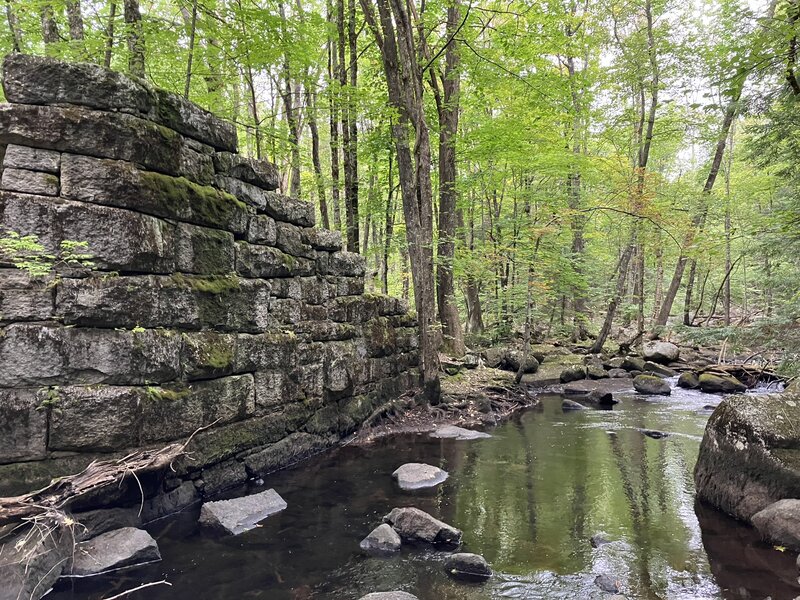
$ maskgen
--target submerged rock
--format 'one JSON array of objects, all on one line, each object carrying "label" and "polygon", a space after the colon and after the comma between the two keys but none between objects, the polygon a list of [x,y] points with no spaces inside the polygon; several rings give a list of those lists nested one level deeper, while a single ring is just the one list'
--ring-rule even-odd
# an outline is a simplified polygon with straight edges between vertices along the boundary
[{"label": "submerged rock", "polygon": [[575,411],[588,410],[588,408],[582,404],[579,403],[572,400],[567,399],[563,399],[561,407],[563,411]]},{"label": "submerged rock", "polygon": [[396,479],[401,489],[408,490],[412,490],[424,488],[434,487],[445,481],[448,477],[448,473],[437,467],[421,463],[406,463],[392,473],[392,477]]},{"label": "submerged rock", "polygon": [[700,383],[699,378],[697,374],[691,371],[686,371],[679,376],[677,383],[679,387],[687,389],[695,389],[699,387]]},{"label": "submerged rock", "polygon": [[366,552],[372,554],[388,554],[400,551],[402,541],[399,535],[390,525],[383,523],[377,527],[360,542],[360,548]]},{"label": "submerged rock", "polygon": [[636,391],[642,394],[651,395],[671,395],[671,389],[669,383],[657,376],[641,374],[634,377],[633,384]]},{"label": "submerged rock", "polygon": [[374,592],[361,597],[360,600],[418,600],[417,597],[409,593],[401,591],[390,591],[386,592]]},{"label": "submerged rock", "polygon": [[489,438],[493,436],[489,434],[478,431],[466,429],[452,425],[444,425],[438,427],[432,432],[430,433],[430,437],[439,438],[461,440],[469,440]]},{"label": "submerged rock", "polygon": [[457,548],[461,542],[462,532],[454,527],[439,520],[419,509],[411,507],[395,508],[383,518],[384,522],[389,524],[400,536],[404,541],[413,542],[422,542],[448,549]]},{"label": "submerged rock", "polygon": [[485,580],[491,577],[492,570],[487,561],[482,556],[471,553],[456,553],[446,557],[444,565],[446,573],[454,578],[475,581]]},{"label": "submerged rock", "polygon": [[699,376],[699,387],[703,392],[710,393],[739,393],[747,390],[747,386],[732,376],[727,376],[717,375],[710,373],[704,373]]},{"label": "submerged rock", "polygon": [[680,355],[680,350],[677,345],[669,342],[659,341],[655,341],[646,343],[643,348],[643,355],[645,359],[655,362],[665,364],[676,361]]},{"label": "submerged rock", "polygon": [[753,525],[759,532],[764,540],[777,545],[785,546],[794,550],[800,550],[800,499],[784,499],[770,505],[753,515],[752,520]]},{"label": "submerged rock", "polygon": [[800,498],[800,428],[795,424],[800,423],[800,397],[781,394],[739,395],[724,399],[709,418],[695,468],[694,477],[698,498],[741,520],[748,521],[757,513],[775,502],[787,498]]},{"label": "submerged rock", "polygon": [[611,541],[604,532],[600,532],[591,536],[590,543],[593,548],[598,548],[606,544],[612,543]]},{"label": "submerged rock", "polygon": [[583,402],[588,402],[597,405],[608,406],[618,403],[614,398],[614,393],[624,391],[630,388],[629,383],[619,379],[607,379],[577,381],[564,385],[562,392],[563,396]]},{"label": "submerged rock", "polygon": [[584,379],[586,378],[586,371],[584,367],[579,365],[575,365],[566,368],[561,371],[559,378],[561,383],[567,383]]},{"label": "submerged rock", "polygon": [[601,574],[596,577],[594,581],[595,585],[602,590],[608,593],[616,594],[619,593],[620,589],[619,581],[615,577],[605,574]]},{"label": "submerged rock", "polygon": [[233,535],[237,535],[254,528],[256,524],[271,515],[279,512],[287,508],[287,504],[273,488],[260,493],[233,499],[205,503],[201,509],[199,521],[202,525],[206,525]]},{"label": "submerged rock", "polygon": [[663,439],[669,437],[670,435],[669,433],[656,430],[648,429],[640,429],[641,433],[646,436],[658,440]]},{"label": "submerged rock", "polygon": [[102,534],[89,540],[76,545],[71,569],[68,573],[72,576],[86,576],[95,575],[118,569],[145,564],[161,560],[161,556],[156,542],[146,531],[130,527],[126,527]]}]

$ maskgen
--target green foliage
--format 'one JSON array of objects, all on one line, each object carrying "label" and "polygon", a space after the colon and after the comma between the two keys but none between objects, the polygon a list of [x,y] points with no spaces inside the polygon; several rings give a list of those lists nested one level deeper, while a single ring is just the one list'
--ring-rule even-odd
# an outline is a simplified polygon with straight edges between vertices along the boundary
[{"label": "green foliage", "polygon": [[64,240],[60,242],[58,252],[54,254],[49,253],[36,235],[24,235],[12,230],[6,230],[0,238],[0,253],[17,268],[24,271],[32,278],[42,278],[51,275],[61,267],[73,267],[92,268],[96,265],[90,260],[94,257],[89,253],[88,242],[80,241]]}]

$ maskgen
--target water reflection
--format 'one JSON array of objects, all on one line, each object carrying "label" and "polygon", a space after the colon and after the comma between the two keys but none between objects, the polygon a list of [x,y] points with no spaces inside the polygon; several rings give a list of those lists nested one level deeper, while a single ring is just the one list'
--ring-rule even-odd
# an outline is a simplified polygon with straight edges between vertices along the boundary
[{"label": "water reflection", "polygon": [[[424,600],[511,598],[607,598],[593,583],[596,574],[607,573],[618,579],[629,598],[793,598],[799,594],[793,556],[783,555],[759,543],[750,530],[700,506],[695,513],[691,473],[707,415],[697,413],[709,398],[699,393],[681,393],[669,399],[647,401],[630,397],[612,411],[561,412],[559,398],[546,398],[542,410],[525,413],[493,431],[492,439],[464,442],[413,436],[384,440],[369,448],[348,447],[269,478],[267,482],[285,497],[290,507],[258,528],[235,538],[218,538],[195,528],[196,512],[156,524],[152,531],[158,538],[165,561],[115,578],[61,582],[53,597],[57,599],[99,598],[165,576],[174,586],[149,588],[139,598],[192,600],[245,598],[294,599],[353,599],[373,590],[404,589]],[[485,555],[497,573],[485,586],[451,582],[443,572],[441,554],[410,549],[391,559],[366,558],[358,552],[358,543],[393,506],[415,505],[464,530],[465,549]],[[400,464],[413,461],[430,463],[450,472],[450,478],[436,490],[423,493],[403,492],[393,484],[389,474]],[[615,542],[593,549],[588,538],[601,531]],[[665,430],[671,436],[657,441],[642,434],[641,429]]]}]

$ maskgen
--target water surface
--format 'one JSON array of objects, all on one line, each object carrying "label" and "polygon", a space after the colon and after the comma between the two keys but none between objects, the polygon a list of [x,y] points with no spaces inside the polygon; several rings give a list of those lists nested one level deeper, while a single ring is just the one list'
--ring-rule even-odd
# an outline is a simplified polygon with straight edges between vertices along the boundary
[{"label": "water surface", "polygon": [[[458,442],[415,435],[386,438],[369,447],[345,447],[269,477],[264,486],[275,488],[288,503],[288,509],[251,531],[236,537],[219,537],[196,527],[198,508],[154,524],[148,528],[158,541],[164,561],[115,576],[61,581],[50,598],[68,600],[105,598],[145,582],[166,579],[172,586],[155,586],[128,596],[134,599],[222,600],[245,599],[356,599],[369,592],[403,589],[425,600],[608,598],[593,583],[596,574],[607,573],[618,579],[628,598],[665,599],[790,599],[800,595],[793,555],[781,553],[760,542],[750,529],[694,501],[692,471],[708,413],[699,409],[719,398],[676,388],[671,398],[645,399],[629,394],[612,410],[562,413],[558,396],[544,396],[541,409],[528,411],[492,430],[492,439]],[[483,554],[497,573],[486,585],[467,585],[450,580],[442,571],[442,554],[413,548],[389,559],[369,558],[360,554],[358,543],[395,505],[419,507],[464,530],[464,550]],[[391,471],[406,462],[425,462],[447,470],[451,477],[433,492],[402,492],[390,478]],[[588,539],[602,530],[614,542],[593,550]],[[671,436],[658,441],[642,434],[642,428],[669,432]]]}]

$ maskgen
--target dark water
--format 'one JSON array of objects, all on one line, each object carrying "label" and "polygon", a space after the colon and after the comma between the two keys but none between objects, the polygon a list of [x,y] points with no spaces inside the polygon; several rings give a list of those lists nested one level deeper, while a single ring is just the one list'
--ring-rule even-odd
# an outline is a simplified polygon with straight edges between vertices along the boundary
[{"label": "dark water", "polygon": [[[407,435],[384,440],[368,448],[346,447],[269,477],[264,485],[276,488],[290,507],[254,530],[236,537],[219,538],[195,527],[198,509],[157,523],[148,529],[158,540],[164,561],[111,577],[61,581],[50,597],[60,600],[108,597],[144,582],[166,579],[172,586],[155,586],[128,596],[134,599],[226,600],[241,599],[355,599],[368,592],[403,589],[425,600],[509,598],[538,599],[609,597],[592,584],[597,573],[615,575],[628,598],[758,598],[789,599],[800,595],[793,555],[781,553],[759,542],[751,530],[712,510],[695,504],[691,475],[707,415],[697,411],[716,397],[676,389],[670,399],[646,400],[628,397],[612,411],[561,412],[558,397],[543,397],[543,409],[530,411],[491,431],[492,439],[462,442]],[[388,559],[368,558],[359,554],[358,543],[393,506],[415,505],[464,530],[464,549],[485,555],[497,574],[485,585],[454,583],[442,571],[442,555],[416,549]],[[426,462],[450,471],[451,478],[432,493],[401,492],[389,477],[396,467],[409,461]],[[616,541],[593,550],[588,539],[600,530]],[[643,427],[672,433],[667,439],[654,440],[639,432]]]}]

